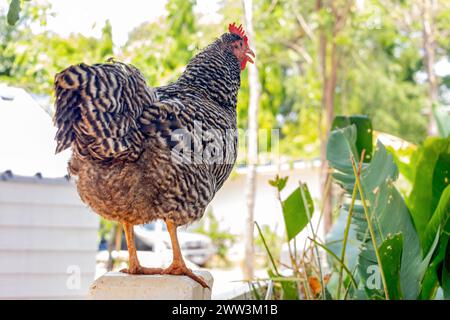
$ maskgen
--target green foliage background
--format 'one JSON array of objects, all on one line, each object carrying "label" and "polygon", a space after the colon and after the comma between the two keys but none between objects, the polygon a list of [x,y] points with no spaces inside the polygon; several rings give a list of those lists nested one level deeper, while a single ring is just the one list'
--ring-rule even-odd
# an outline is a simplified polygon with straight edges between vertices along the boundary
[{"label": "green foliage background", "polygon": [[[150,85],[157,86],[176,80],[191,57],[223,33],[229,22],[244,20],[241,1],[220,1],[222,20],[206,23],[196,11],[196,1],[169,0],[166,5],[167,15],[154,22],[144,23],[130,32],[128,42],[122,47],[115,46],[112,39],[112,25],[106,20],[100,39],[76,33],[64,38],[50,31],[33,32],[33,25],[45,26],[49,16],[53,14],[50,4],[22,1],[19,19],[14,26],[7,25],[7,8],[0,8],[0,81],[23,87],[33,93],[51,95],[54,75],[69,65],[83,61],[87,63],[102,62],[111,56],[134,64],[143,71]],[[384,131],[415,143],[425,140],[427,120],[421,111],[426,107],[427,85],[419,76],[424,70],[421,48],[421,25],[419,21],[406,21],[404,17],[413,15],[411,3],[403,1],[366,0],[363,5],[353,4],[347,22],[335,40],[340,61],[335,96],[335,114],[366,114],[373,119],[374,130]],[[280,152],[292,159],[318,157],[320,148],[319,122],[322,105],[322,92],[318,56],[318,29],[324,26],[327,38],[331,36],[332,14],[328,6],[317,11],[315,1],[288,0],[254,0],[254,27],[256,31],[255,43],[250,44],[256,49],[262,91],[258,125],[263,129],[279,128],[281,132]],[[243,74],[238,108],[239,126],[245,130],[247,123],[248,86],[245,70]],[[436,18],[437,31],[450,30],[450,0],[440,0],[441,7]],[[438,58],[447,57],[450,52],[450,37],[439,31],[436,41]],[[450,85],[449,77],[439,78],[441,91],[447,90]],[[307,30],[301,24],[301,18],[306,22]]]}]

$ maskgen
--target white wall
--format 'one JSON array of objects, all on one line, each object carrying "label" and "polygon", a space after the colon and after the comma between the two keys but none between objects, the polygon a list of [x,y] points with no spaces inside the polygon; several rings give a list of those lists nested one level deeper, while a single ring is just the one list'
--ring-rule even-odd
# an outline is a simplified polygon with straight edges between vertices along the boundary
[{"label": "white wall", "polygon": [[98,216],[87,209],[80,201],[73,184],[64,181],[54,182],[45,178],[41,182],[24,179],[20,181],[0,181],[0,299],[17,298],[84,298],[95,275],[95,260],[97,245]]},{"label": "white wall", "polygon": [[70,156],[70,151],[66,150],[59,154],[55,155],[56,143],[54,139],[56,131],[51,118],[28,93],[22,89],[3,86],[0,82],[0,93],[9,95],[13,98],[11,101],[0,98],[0,173],[11,169],[15,174],[31,176],[40,171],[46,177],[60,177],[67,174],[67,163]]},{"label": "white wall", "polygon": [[[238,170],[238,173],[234,173],[224,184],[211,203],[211,207],[215,215],[221,220],[224,227],[229,228],[232,233],[237,234],[243,234],[246,220],[246,197],[245,193],[246,179],[245,172]],[[265,170],[262,167],[257,176],[256,198],[255,205],[255,221],[262,225],[266,224],[274,228],[278,226],[278,233],[284,232],[284,225],[282,212],[276,197],[276,189],[267,182],[273,179],[277,172],[274,170]],[[299,180],[306,182],[308,186],[313,199],[320,199],[320,191],[319,174],[320,168],[318,162],[303,162],[293,168],[283,168],[277,173],[281,176],[289,176],[288,182],[285,189],[282,194],[283,199],[299,186]]]}]

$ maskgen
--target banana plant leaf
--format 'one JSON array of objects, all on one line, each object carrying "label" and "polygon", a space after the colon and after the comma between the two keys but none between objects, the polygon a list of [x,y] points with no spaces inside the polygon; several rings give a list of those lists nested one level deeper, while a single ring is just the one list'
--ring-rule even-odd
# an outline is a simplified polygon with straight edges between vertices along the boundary
[{"label": "banana plant leaf", "polygon": [[450,300],[450,247],[447,243],[447,246],[444,259],[442,269],[441,284],[442,290],[443,288],[444,299],[449,300]]},{"label": "banana plant leaf", "polygon": [[[378,141],[376,150],[370,163],[363,164],[361,175],[361,182],[365,198],[368,202],[370,218],[375,230],[375,239],[378,248],[390,235],[401,233],[403,238],[400,272],[400,286],[404,299],[417,299],[421,288],[421,282],[437,242],[436,238],[427,255],[422,254],[420,242],[408,209],[402,197],[393,184],[398,177],[398,170],[391,155],[387,152],[382,143]],[[351,163],[351,157],[358,159],[356,144],[357,132],[356,126],[352,125],[344,128],[335,130],[330,133],[327,149],[327,158],[331,167],[337,172],[333,174],[335,181],[343,187],[349,198],[353,190],[355,179]],[[383,287],[368,286],[368,280],[374,276],[373,271],[378,264],[372,242],[369,236],[367,223],[361,203],[355,203],[352,222],[355,226],[356,238],[362,242],[358,259],[358,271],[360,278],[364,285],[368,298],[383,296]]]},{"label": "banana plant leaf", "polygon": [[[442,194],[438,205],[431,219],[426,228],[424,235],[424,247],[426,248],[432,246],[432,240],[435,234],[440,234],[440,238],[438,247],[428,268],[425,275],[422,286],[421,299],[431,299],[435,296],[439,283],[443,290],[444,296],[446,299],[450,299],[450,272],[447,271],[450,269],[450,261],[446,259],[450,252],[449,236],[450,232],[450,185],[448,185]],[[447,270],[445,267],[447,264]]]},{"label": "banana plant leaf", "polygon": [[406,201],[420,238],[423,252],[428,252],[436,237],[440,237],[436,251],[433,255],[432,260],[426,271],[422,285],[421,299],[434,299],[441,284],[440,292],[445,296],[446,275],[442,268],[450,230],[450,137],[443,138],[433,137],[428,137],[422,145],[407,151],[403,150],[401,152],[392,150],[401,173],[411,182],[412,189]]},{"label": "banana plant leaf", "polygon": [[363,160],[365,162],[370,162],[372,158],[373,147],[372,128],[372,123],[370,119],[365,115],[361,115],[345,116],[339,115],[334,118],[332,126],[333,130],[346,127],[351,125],[355,125],[357,129],[356,143],[357,155],[356,160],[359,161],[359,157],[364,149],[365,151],[365,156]]},{"label": "banana plant leaf", "polygon": [[400,281],[400,270],[402,253],[403,245],[403,238],[401,233],[395,235],[384,240],[379,249],[379,250],[387,285],[387,289],[390,299],[395,300],[399,300],[403,298],[403,294],[401,290]]},{"label": "banana plant leaf", "polygon": [[[422,283],[422,290],[419,298],[422,300],[429,300],[435,298],[439,288],[440,282],[440,275],[439,270],[442,270],[442,262],[445,257],[447,246],[450,246],[450,237],[444,233],[440,237],[438,246],[428,267],[424,276]],[[450,281],[450,279],[443,278],[442,280]]]},{"label": "banana plant leaf", "polygon": [[450,234],[450,184],[444,190],[441,195],[438,205],[426,227],[423,238],[424,238],[424,243],[423,247],[427,250],[431,247],[436,233],[438,233],[438,230],[441,230],[447,234]]},{"label": "banana plant leaf", "polygon": [[[436,221],[435,213],[445,188],[448,188],[450,177],[450,137],[445,139],[434,137],[430,137],[425,140],[423,145],[418,151],[416,173],[411,193],[407,201],[412,216],[423,245],[424,251],[428,250],[430,245],[434,239],[434,235],[440,222]],[[446,219],[441,214],[439,219]],[[430,238],[430,228],[433,234]]]},{"label": "banana plant leaf", "polygon": [[[326,245],[336,256],[341,257],[343,237],[348,215],[348,208],[343,207],[340,211],[339,215],[329,232],[326,236]],[[356,234],[355,227],[353,224],[350,226],[348,240],[346,248],[345,263],[349,270],[354,270],[355,266],[356,268],[357,258],[359,253],[360,241],[356,239]],[[329,257],[329,262],[331,265],[335,265],[335,260]],[[340,267],[337,264],[336,267]]]}]

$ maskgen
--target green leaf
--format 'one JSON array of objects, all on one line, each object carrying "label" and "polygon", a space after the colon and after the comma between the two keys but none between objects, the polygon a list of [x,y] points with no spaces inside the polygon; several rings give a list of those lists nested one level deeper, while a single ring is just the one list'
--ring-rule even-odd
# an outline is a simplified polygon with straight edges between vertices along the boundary
[{"label": "green leaf", "polygon": [[269,184],[272,186],[277,188],[280,193],[285,187],[288,179],[288,176],[284,177],[279,177],[277,174],[273,180],[269,180]]},{"label": "green leaf", "polygon": [[431,262],[428,267],[424,276],[422,283],[422,288],[420,296],[420,300],[429,300],[434,298],[436,294],[437,290],[439,286],[439,278],[438,271],[442,265],[442,262],[445,256],[447,246],[450,246],[450,239],[448,235],[442,234],[439,240],[439,244]]},{"label": "green leaf", "polygon": [[428,224],[424,233],[423,242],[423,247],[426,253],[429,250],[434,239],[439,230],[445,231],[450,235],[450,185],[448,185],[442,193],[439,203]]},{"label": "green leaf", "polygon": [[[326,245],[335,255],[339,257],[341,255],[343,238],[348,215],[348,211],[344,207],[340,212],[339,216],[328,233],[326,237]],[[346,250],[346,260],[344,261],[349,269],[353,270],[356,265],[359,252],[360,241],[356,239],[356,233],[354,223],[350,227],[347,245]],[[338,267],[339,265],[335,264],[335,260],[330,257],[329,262],[333,265]]]},{"label": "green leaf", "polygon": [[[376,241],[378,246],[390,235],[401,233],[403,237],[402,261],[400,272],[400,281],[403,294],[405,299],[416,299],[420,291],[420,284],[429,262],[430,254],[423,258],[419,238],[413,224],[412,219],[403,199],[393,183],[398,177],[398,171],[391,154],[387,152],[382,143],[378,142],[372,161],[368,164],[364,164],[361,173],[361,183],[364,191],[364,195],[369,204],[370,214],[375,231]],[[331,167],[338,172],[332,176],[345,190],[347,198],[351,197],[355,181],[350,159],[357,156],[356,145],[357,127],[353,125],[342,129],[338,129],[331,132],[327,148],[327,158]],[[369,288],[366,281],[373,276],[373,266],[378,264],[370,237],[367,230],[367,222],[360,203],[355,203],[352,222],[355,226],[357,240],[362,242],[358,259],[358,272],[369,298],[380,294],[379,288]]]},{"label": "green leaf", "polygon": [[401,264],[403,245],[403,238],[401,233],[397,233],[393,237],[389,237],[383,242],[379,248],[380,256],[382,262],[384,274],[386,279],[388,293],[391,300],[399,300],[403,298],[400,283],[400,274]]},{"label": "green leaf", "polygon": [[338,169],[342,174],[338,176],[334,173],[335,180],[348,190],[354,183],[353,171],[350,160],[352,155],[356,158],[358,153],[356,146],[356,126],[350,126],[344,129],[337,129],[331,132],[327,144],[327,159],[332,167]]},{"label": "green leaf", "polygon": [[334,130],[340,128],[344,128],[351,125],[350,118],[347,116],[341,116],[339,115],[334,118],[332,125],[332,130]]},{"label": "green leaf", "polygon": [[417,151],[417,146],[409,144],[404,148],[396,149],[391,146],[386,147],[389,152],[393,155],[395,162],[400,172],[407,181],[411,183],[411,187],[414,182],[418,158],[420,154]]},{"label": "green leaf", "polygon": [[370,120],[367,116],[361,115],[356,115],[354,116],[336,116],[333,122],[332,127],[333,130],[340,128],[344,128],[353,124],[356,126],[357,130],[356,142],[357,156],[355,159],[358,161],[363,150],[365,150],[365,159],[362,160],[365,162],[370,162],[372,155],[373,150],[372,131],[372,124]]},{"label": "green leaf", "polygon": [[16,24],[16,23],[19,19],[19,14],[21,9],[20,4],[20,0],[12,0],[10,4],[9,9],[7,15],[7,20],[8,24],[12,26]]},{"label": "green leaf", "polygon": [[[289,196],[287,199],[282,202],[284,220],[289,241],[296,237],[303,229],[309,222],[312,217],[314,210],[314,205],[310,193],[306,184],[301,184],[303,189],[307,203],[305,204],[302,197],[300,187],[296,188]],[[308,213],[307,209],[311,215],[308,218]]]},{"label": "green leaf", "polygon": [[426,228],[429,223],[431,218],[437,207],[442,193],[445,188],[448,184],[450,179],[450,138],[444,139],[434,137],[430,137],[425,140],[423,147],[418,150],[420,154],[417,161],[417,167],[412,191],[408,199],[408,205],[416,227],[425,249],[425,244],[430,244],[430,239],[423,241]]},{"label": "green leaf", "polygon": [[443,290],[444,298],[444,299],[449,300],[450,300],[450,245],[447,245],[444,261],[443,262],[442,271],[441,286]]}]

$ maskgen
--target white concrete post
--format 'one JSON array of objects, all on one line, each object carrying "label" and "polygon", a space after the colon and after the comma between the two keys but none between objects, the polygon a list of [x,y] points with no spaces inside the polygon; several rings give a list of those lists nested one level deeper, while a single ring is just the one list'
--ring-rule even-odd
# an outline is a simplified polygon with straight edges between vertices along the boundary
[{"label": "white concrete post", "polygon": [[[190,278],[186,276],[158,275],[129,275],[119,272],[109,272],[96,280],[91,286],[89,290],[89,298],[96,300],[211,300],[211,290],[202,286]],[[211,289],[213,285],[213,276],[207,271],[201,270],[197,270],[193,272],[204,279]]]}]

